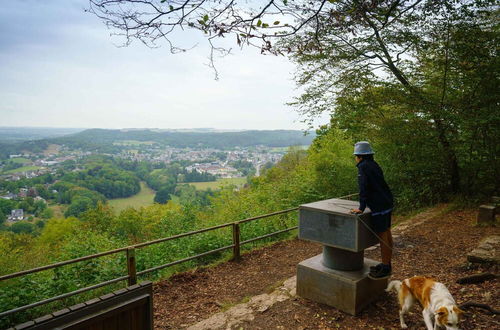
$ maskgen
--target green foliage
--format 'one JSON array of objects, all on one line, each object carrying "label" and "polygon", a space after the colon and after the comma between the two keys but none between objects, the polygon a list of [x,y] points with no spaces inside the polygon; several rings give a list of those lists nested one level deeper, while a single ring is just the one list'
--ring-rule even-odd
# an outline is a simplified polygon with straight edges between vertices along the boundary
[{"label": "green foliage", "polygon": [[66,218],[67,217],[74,216],[78,216],[82,213],[90,209],[94,206],[92,199],[83,196],[79,196],[75,198],[74,198],[64,214]]},{"label": "green foliage", "polygon": [[53,210],[49,208],[45,208],[40,214],[40,217],[44,219],[49,219],[53,217],[54,216],[54,212]]},{"label": "green foliage", "polygon": [[179,179],[179,182],[206,182],[215,181],[216,177],[213,175],[205,172],[201,173],[200,173],[195,170],[189,172],[185,170],[178,176],[182,176],[182,179]]},{"label": "green foliage", "polygon": [[209,188],[206,190],[199,190],[192,185],[185,184],[181,184],[176,186],[175,195],[179,197],[179,201],[181,205],[189,207],[190,206],[195,207],[208,206],[212,197],[216,193]]},{"label": "green foliage", "polygon": [[9,228],[9,230],[17,234],[29,234],[33,233],[36,229],[36,227],[32,224],[28,222],[24,221],[19,221],[12,224]]},{"label": "green foliage", "polygon": [[255,169],[253,165],[254,164],[250,162],[245,160],[238,160],[230,163],[231,167],[232,166],[241,172],[244,176],[253,175],[255,174]]},{"label": "green foliage", "polygon": [[176,184],[175,182],[169,182],[169,183],[162,185],[160,189],[157,192],[154,198],[154,202],[156,203],[165,204],[171,197],[169,196],[175,192]]},{"label": "green foliage", "polygon": [[[348,1],[334,4],[338,10],[337,24],[326,24],[316,31],[316,41],[306,44],[310,36],[298,34],[285,44],[302,46],[293,56],[299,68],[298,83],[306,91],[293,103],[303,115],[312,117],[325,112],[332,114],[331,129],[342,129],[351,140],[368,140],[375,146],[376,158],[382,165],[399,204],[405,207],[423,205],[447,199],[451,195],[458,193],[470,196],[489,195],[500,189],[499,181],[490,179],[499,175],[499,167],[490,165],[497,162],[500,149],[497,142],[500,131],[499,93],[495,92],[499,89],[498,30],[497,11],[492,11],[492,1],[458,1],[453,3],[429,2],[415,3],[414,10],[400,11],[411,3],[395,2],[393,7],[380,6],[366,7],[361,3]],[[342,5],[359,14],[349,20],[342,20]]]},{"label": "green foliage", "polygon": [[60,180],[67,182],[99,192],[108,198],[128,197],[138,193],[140,189],[139,180],[132,172],[126,171],[119,168],[111,162],[106,162],[102,159],[90,160],[88,162],[84,171],[80,171],[67,173]]},{"label": "green foliage", "polygon": [[0,211],[5,215],[10,215],[12,209],[16,208],[15,205],[17,203],[11,200],[3,199],[0,198]]}]

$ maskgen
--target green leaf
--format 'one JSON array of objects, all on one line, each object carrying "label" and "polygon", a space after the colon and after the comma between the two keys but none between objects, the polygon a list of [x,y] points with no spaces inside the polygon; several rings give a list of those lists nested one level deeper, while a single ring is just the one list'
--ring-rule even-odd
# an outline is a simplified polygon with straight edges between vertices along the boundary
[{"label": "green leaf", "polygon": [[263,23],[262,26],[264,28],[268,28],[269,26],[269,24],[265,23]]},{"label": "green leaf", "polygon": [[262,21],[259,19],[257,23],[257,27],[260,27],[262,25]]},{"label": "green leaf", "polygon": [[281,24],[280,23],[280,21],[276,21],[272,24],[277,25]]},{"label": "green leaf", "polygon": [[171,4],[169,7],[170,11],[173,11],[174,9],[174,8]]},{"label": "green leaf", "polygon": [[203,21],[206,21],[204,22],[208,21],[209,17],[207,14],[203,17]]}]

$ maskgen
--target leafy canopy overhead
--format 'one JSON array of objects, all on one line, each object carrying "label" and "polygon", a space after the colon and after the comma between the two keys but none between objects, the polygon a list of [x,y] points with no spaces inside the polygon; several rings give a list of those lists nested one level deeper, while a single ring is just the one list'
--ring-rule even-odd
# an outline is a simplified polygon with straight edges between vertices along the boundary
[{"label": "leafy canopy overhead", "polygon": [[259,47],[263,53],[284,54],[303,54],[312,52],[317,55],[334,58],[340,69],[346,65],[357,68],[367,66],[373,69],[380,67],[389,68],[402,83],[407,79],[397,66],[404,58],[403,54],[407,55],[414,51],[418,41],[425,37],[426,30],[435,20],[445,18],[450,15],[459,16],[468,15],[479,8],[487,8],[494,5],[494,1],[448,0],[372,0],[368,1],[354,0],[292,1],[282,0],[237,2],[233,0],[140,0],[89,0],[88,11],[98,16],[117,35],[124,36],[126,45],[137,39],[149,46],[155,47],[165,41],[173,52],[186,51],[173,42],[173,31],[191,29],[202,31],[211,45],[211,60],[215,52],[224,55],[230,52],[229,48],[223,46],[215,41],[223,38],[233,40],[238,46],[251,45]]}]

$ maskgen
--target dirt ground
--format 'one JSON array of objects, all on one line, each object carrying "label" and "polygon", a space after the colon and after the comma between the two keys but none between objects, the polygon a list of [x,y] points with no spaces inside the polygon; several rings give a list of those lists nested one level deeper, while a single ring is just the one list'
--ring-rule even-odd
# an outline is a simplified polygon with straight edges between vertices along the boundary
[{"label": "dirt ground", "polygon": [[[295,275],[297,263],[322,252],[320,245],[295,239],[279,243],[245,254],[240,262],[230,262],[177,275],[155,285],[154,306],[155,329],[181,329],[205,319],[238,303],[247,301],[252,296],[272,291],[285,280]],[[500,228],[472,226],[477,210],[447,210],[447,206],[442,205],[416,216],[397,226],[395,230],[395,250],[393,260],[393,279],[402,279],[416,275],[430,276],[446,284],[458,304],[473,301],[487,304],[498,310],[500,306],[500,285],[497,279],[479,284],[456,285],[457,278],[485,271],[498,273],[498,267],[474,266],[467,263],[466,254],[476,246],[482,237],[500,233]],[[258,313],[253,320],[238,325],[234,329],[399,329],[398,307],[394,294],[385,294],[355,318],[333,308],[297,297],[277,303],[262,313]],[[467,310],[466,318],[460,325],[460,329],[500,329],[500,320],[484,311],[472,308]],[[409,329],[424,329],[420,308],[416,306],[406,318]],[[379,248],[365,253],[367,257],[379,260]]]}]

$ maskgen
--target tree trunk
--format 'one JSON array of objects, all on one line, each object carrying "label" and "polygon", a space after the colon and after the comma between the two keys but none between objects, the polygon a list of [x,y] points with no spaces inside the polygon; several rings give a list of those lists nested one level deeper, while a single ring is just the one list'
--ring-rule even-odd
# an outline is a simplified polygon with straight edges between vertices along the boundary
[{"label": "tree trunk", "polygon": [[[433,119],[434,120],[439,142],[443,148],[446,163],[449,173],[451,182],[450,187],[451,192],[455,193],[459,192],[460,186],[460,175],[457,157],[455,152],[451,146],[446,134],[446,129],[438,115],[439,111],[436,113],[435,109],[436,105],[434,104],[429,104],[429,102],[421,93],[418,89],[411,85],[411,84],[400,69],[395,64],[384,41],[381,36],[377,27],[368,17],[367,15],[364,15],[365,20],[370,26],[373,29],[375,37],[379,45],[383,55],[376,54],[377,58],[390,70],[395,77],[403,86],[406,89],[421,102],[421,105],[428,108]],[[443,94],[439,108],[443,109],[443,104],[446,86],[446,70],[443,87]]]},{"label": "tree trunk", "polygon": [[450,187],[452,193],[458,193],[460,189],[460,175],[457,157],[455,152],[451,146],[445,134],[445,129],[441,119],[435,119],[436,128],[438,132],[438,137],[439,141],[443,148],[446,163],[448,168],[449,173],[451,182]]}]

